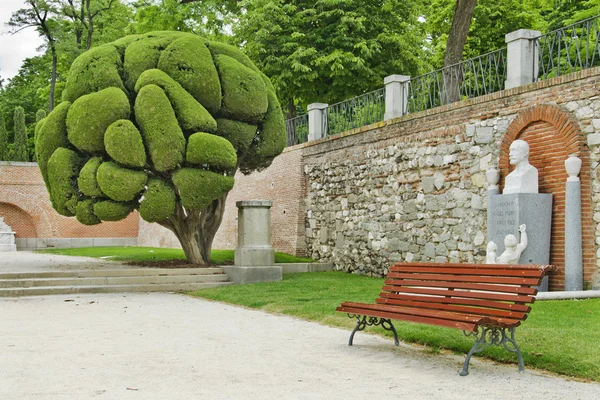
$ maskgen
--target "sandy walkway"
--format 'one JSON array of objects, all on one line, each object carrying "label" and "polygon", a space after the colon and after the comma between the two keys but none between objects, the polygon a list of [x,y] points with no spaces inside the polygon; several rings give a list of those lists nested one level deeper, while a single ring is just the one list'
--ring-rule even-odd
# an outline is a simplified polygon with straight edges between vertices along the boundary
[{"label": "sandy walkway", "polygon": [[406,346],[395,349],[391,341],[364,334],[357,335],[353,348],[346,345],[349,332],[298,320],[172,294],[112,294],[106,295],[52,296],[0,300],[0,400],[58,399],[73,400],[96,399],[312,399],[374,399],[381,398],[426,399],[593,399],[600,393],[600,385],[574,382],[529,371],[519,375],[514,367],[472,360],[470,376],[462,378],[457,375],[463,360],[461,356],[431,356]]}]

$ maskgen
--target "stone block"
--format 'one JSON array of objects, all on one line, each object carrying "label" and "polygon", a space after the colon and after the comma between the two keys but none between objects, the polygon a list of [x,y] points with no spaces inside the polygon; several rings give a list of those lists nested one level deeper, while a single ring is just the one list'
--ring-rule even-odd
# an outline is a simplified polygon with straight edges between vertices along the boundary
[{"label": "stone block", "polygon": [[493,132],[493,128],[491,127],[477,127],[476,130],[474,140],[476,144],[488,144],[493,142],[494,141]]},{"label": "stone block", "polygon": [[265,246],[261,247],[257,246],[247,247],[242,247],[238,246],[234,251],[235,264],[238,266],[266,266],[274,264],[274,249],[270,246]]},{"label": "stone block", "polygon": [[239,266],[224,266],[223,269],[231,282],[238,284],[244,284],[260,282],[265,282],[282,281],[282,267],[277,265],[257,266]]},{"label": "stone block", "polygon": [[588,134],[587,137],[587,144],[589,147],[596,146],[600,145],[600,134]]},{"label": "stone block", "polygon": [[15,238],[15,244],[17,249],[20,250],[29,250],[27,247],[27,238]]}]

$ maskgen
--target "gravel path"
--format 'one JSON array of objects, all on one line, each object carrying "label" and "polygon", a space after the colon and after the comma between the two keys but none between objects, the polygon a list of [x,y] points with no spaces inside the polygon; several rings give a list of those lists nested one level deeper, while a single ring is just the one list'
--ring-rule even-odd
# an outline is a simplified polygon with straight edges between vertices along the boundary
[{"label": "gravel path", "polygon": [[188,297],[181,294],[116,294],[36,297],[0,300],[0,400],[74,399],[141,399],[145,400],[198,399],[373,399],[381,398],[422,399],[586,399],[598,398],[600,385],[570,381],[529,370],[522,374],[516,373],[516,366],[499,365],[475,359],[471,362],[470,375],[461,379],[457,374],[463,362],[463,356],[428,355],[410,346],[394,347],[390,340],[359,333],[352,348],[346,345],[349,332],[295,319]]},{"label": "gravel path", "polygon": [[0,253],[0,273],[33,272],[62,271],[75,270],[98,269],[103,268],[112,269],[135,268],[107,259],[59,255],[43,253],[38,253],[23,251],[13,252]]}]

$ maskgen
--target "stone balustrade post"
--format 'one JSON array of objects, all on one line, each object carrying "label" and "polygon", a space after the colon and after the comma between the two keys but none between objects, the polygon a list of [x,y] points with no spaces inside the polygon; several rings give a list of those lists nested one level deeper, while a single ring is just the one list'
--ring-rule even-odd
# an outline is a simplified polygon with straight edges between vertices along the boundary
[{"label": "stone balustrade post", "polygon": [[505,89],[508,89],[532,83],[538,74],[539,65],[537,60],[536,41],[532,40],[542,35],[540,31],[521,29],[505,35],[505,41],[508,45],[507,56],[507,78],[505,84]]},{"label": "stone balustrade post", "polygon": [[408,81],[410,80],[410,76],[402,75],[391,75],[384,78],[385,90],[385,109],[384,120],[388,120],[400,117],[404,115],[408,114]]},{"label": "stone balustrade post", "polygon": [[328,104],[322,103],[312,103],[307,106],[308,116],[308,141],[312,141],[317,140],[323,138],[327,136],[327,112]]},{"label": "stone balustrade post", "polygon": [[565,291],[579,291],[583,290],[583,260],[582,235],[581,185],[580,178],[578,177],[582,164],[582,160],[575,155],[570,155],[565,162],[565,167],[569,176],[566,183],[565,214]]}]

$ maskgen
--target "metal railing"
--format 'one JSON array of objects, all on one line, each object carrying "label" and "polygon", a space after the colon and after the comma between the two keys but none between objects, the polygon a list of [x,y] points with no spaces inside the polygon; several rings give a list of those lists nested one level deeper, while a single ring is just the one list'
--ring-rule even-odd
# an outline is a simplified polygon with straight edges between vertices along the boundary
[{"label": "metal railing", "polygon": [[545,34],[535,39],[535,48],[538,53],[538,66],[534,65],[534,81],[543,80],[600,65],[600,15],[599,15],[556,30]]},{"label": "metal railing", "polygon": [[462,100],[492,93],[503,89],[507,74],[507,48],[503,48],[420,76],[408,80],[408,112],[414,112],[421,111]]},{"label": "metal railing", "polygon": [[374,123],[383,121],[385,110],[385,88],[381,88],[374,91],[328,106],[326,113],[326,118],[323,118],[323,131],[330,135],[342,132]]},{"label": "metal railing", "polygon": [[308,141],[308,113],[291,119],[286,120],[287,146],[291,146],[302,143]]}]

